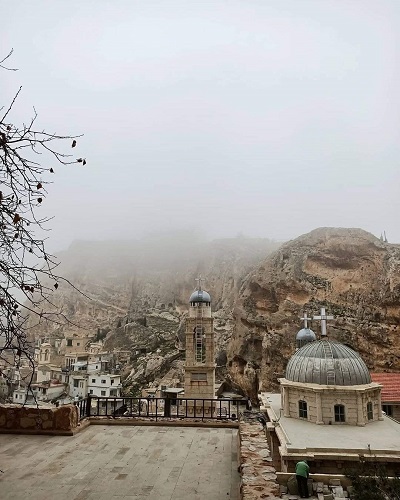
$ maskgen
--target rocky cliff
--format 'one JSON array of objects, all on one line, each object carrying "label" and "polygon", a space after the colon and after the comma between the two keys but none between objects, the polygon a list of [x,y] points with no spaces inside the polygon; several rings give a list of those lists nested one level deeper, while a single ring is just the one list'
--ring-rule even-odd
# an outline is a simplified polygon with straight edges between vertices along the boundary
[{"label": "rocky cliff", "polygon": [[183,380],[184,340],[185,319],[188,309],[188,299],[196,285],[195,279],[200,273],[205,279],[204,287],[212,293],[216,335],[216,356],[219,377],[225,377],[226,355],[233,325],[232,311],[244,279],[248,273],[280,245],[267,239],[248,239],[243,237],[205,242],[189,234],[165,235],[134,242],[76,242],[70,249],[59,256],[61,262],[60,273],[73,282],[80,292],[62,284],[54,295],[54,300],[69,321],[61,325],[43,322],[31,330],[35,336],[61,337],[67,334],[91,334],[94,340],[101,338],[105,341],[106,348],[112,350],[127,350],[131,353],[130,358],[124,365],[123,373],[127,378],[126,386],[135,391],[141,386],[156,383],[175,385]]},{"label": "rocky cliff", "polygon": [[[62,336],[66,333],[90,333],[96,338],[104,338],[108,349],[128,350],[130,355],[124,365],[127,386],[133,389],[152,383],[175,384],[182,380],[184,324],[188,306],[187,300],[195,286],[195,277],[201,273],[206,277],[205,287],[212,294],[216,336],[216,357],[219,379],[225,377],[231,386],[255,398],[259,389],[277,389],[277,378],[283,375],[287,360],[294,350],[296,333],[301,327],[300,317],[305,309],[309,315],[317,314],[322,305],[335,317],[328,327],[329,335],[349,345],[360,352],[370,369],[378,371],[397,370],[400,353],[399,329],[400,315],[400,247],[383,242],[361,229],[320,228],[280,246],[270,241],[239,238],[209,242],[196,241],[191,237],[165,237],[136,242],[114,243],[77,243],[61,256],[62,265],[60,272],[73,281],[86,296],[61,285],[55,297],[70,322],[62,326],[43,323],[33,330],[37,336]],[[315,322],[311,326],[317,334],[320,328]]]},{"label": "rocky cliff", "polygon": [[[229,374],[233,382],[243,388],[254,397],[258,389],[277,389],[277,378],[283,375],[286,364],[295,347],[295,335],[302,325],[299,319],[303,311],[316,315],[322,305],[336,318],[329,323],[328,335],[358,350],[371,370],[380,371],[398,370],[400,351],[400,246],[383,242],[372,235],[360,229],[320,228],[285,244],[250,273],[242,286],[234,308],[234,326],[229,344],[228,357]],[[320,327],[315,321],[311,326],[316,333],[320,332]]]}]

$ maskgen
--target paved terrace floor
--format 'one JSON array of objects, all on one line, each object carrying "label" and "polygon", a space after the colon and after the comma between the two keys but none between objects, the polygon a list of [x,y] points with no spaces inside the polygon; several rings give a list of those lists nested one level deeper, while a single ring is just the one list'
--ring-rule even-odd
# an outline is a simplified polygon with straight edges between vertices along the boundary
[{"label": "paved terrace floor", "polygon": [[237,429],[211,429],[205,428],[101,426],[94,425],[72,437],[54,436],[0,435],[0,468],[5,474],[0,473],[0,500],[65,500],[108,500],[113,499],[140,500],[204,500],[238,499],[239,475],[237,471]]}]

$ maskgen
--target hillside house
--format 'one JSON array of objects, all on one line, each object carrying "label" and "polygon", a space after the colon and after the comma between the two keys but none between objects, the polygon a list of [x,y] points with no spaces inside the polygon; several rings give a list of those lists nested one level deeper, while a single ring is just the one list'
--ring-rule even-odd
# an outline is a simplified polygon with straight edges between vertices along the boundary
[{"label": "hillside house", "polygon": [[120,375],[98,373],[96,374],[88,374],[88,391],[89,395],[100,397],[119,397],[121,394],[121,387],[122,389],[121,379]]}]

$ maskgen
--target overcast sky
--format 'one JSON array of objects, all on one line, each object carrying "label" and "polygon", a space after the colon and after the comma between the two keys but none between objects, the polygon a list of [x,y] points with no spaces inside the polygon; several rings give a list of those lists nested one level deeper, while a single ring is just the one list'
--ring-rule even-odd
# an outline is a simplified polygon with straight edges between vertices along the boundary
[{"label": "overcast sky", "polygon": [[150,231],[198,228],[211,238],[235,236],[240,232],[248,236],[264,236],[279,240],[289,239],[320,226],[362,227],[378,236],[385,229],[390,242],[400,242],[399,212],[400,86],[400,0],[212,0],[152,0],[0,1],[2,22],[0,45],[5,52],[14,47],[11,65],[20,69],[16,72],[0,72],[0,105],[8,104],[20,85],[24,87],[10,119],[27,122],[34,105],[39,114],[39,127],[65,134],[82,134],[75,155],[87,157],[87,165],[57,168],[53,186],[41,211],[56,218],[51,222],[51,249],[64,249],[75,239],[128,239]]}]

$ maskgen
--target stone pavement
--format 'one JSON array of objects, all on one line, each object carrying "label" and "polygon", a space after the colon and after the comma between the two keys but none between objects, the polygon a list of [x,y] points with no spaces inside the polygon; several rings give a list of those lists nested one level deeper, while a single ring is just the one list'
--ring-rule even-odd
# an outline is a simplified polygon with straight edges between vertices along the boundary
[{"label": "stone pavement", "polygon": [[237,471],[237,429],[122,426],[97,426],[92,426],[72,437],[0,434],[0,468],[5,474],[0,473],[0,500],[108,500],[112,499],[139,500],[223,500],[238,500],[238,493],[240,477]]}]

